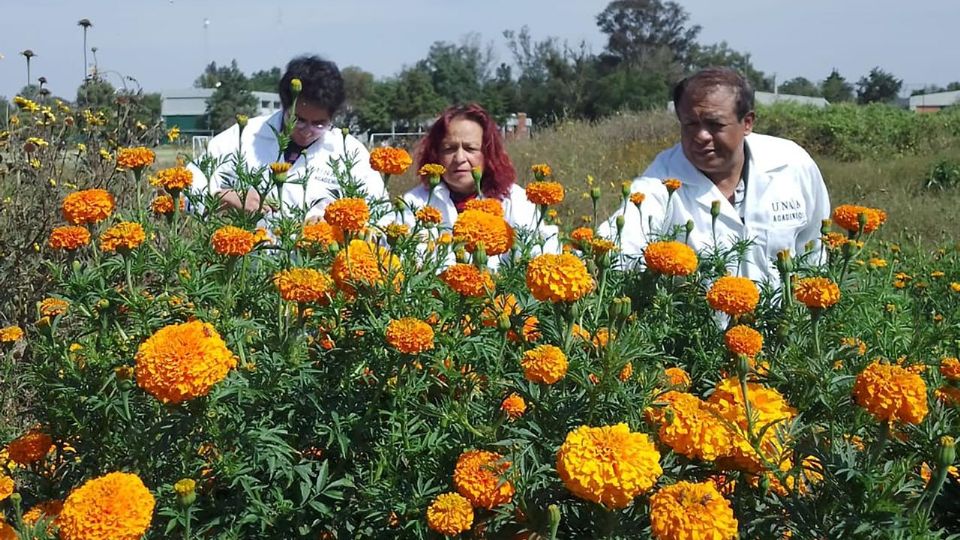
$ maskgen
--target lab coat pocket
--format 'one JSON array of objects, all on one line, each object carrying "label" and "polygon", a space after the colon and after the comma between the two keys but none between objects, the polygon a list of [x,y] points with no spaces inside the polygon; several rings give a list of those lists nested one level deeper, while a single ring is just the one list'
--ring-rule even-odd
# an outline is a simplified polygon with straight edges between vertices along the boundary
[{"label": "lab coat pocket", "polygon": [[764,239],[765,255],[766,259],[776,258],[777,253],[785,249],[789,249],[792,255],[796,255],[795,251],[797,238],[800,228],[794,227],[766,228],[760,236]]}]

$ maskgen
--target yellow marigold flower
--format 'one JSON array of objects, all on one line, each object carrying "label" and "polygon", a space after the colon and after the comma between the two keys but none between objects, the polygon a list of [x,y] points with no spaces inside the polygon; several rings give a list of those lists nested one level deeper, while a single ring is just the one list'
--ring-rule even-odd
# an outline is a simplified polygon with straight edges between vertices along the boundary
[{"label": "yellow marigold flower", "polygon": [[868,259],[868,265],[873,269],[883,268],[887,267],[887,261],[882,258],[877,258],[876,257]]},{"label": "yellow marigold flower", "polygon": [[422,177],[424,176],[429,177],[441,177],[446,171],[445,167],[440,164],[426,164],[421,167],[418,172],[418,175]]},{"label": "yellow marigold flower", "polygon": [[93,224],[101,222],[111,215],[115,207],[115,200],[112,194],[102,189],[90,189],[71,193],[65,197],[62,204],[62,212],[66,221],[74,225]]},{"label": "yellow marigold flower", "polygon": [[903,422],[918,425],[928,413],[926,386],[922,378],[917,374],[897,365],[884,364],[874,360],[856,378],[853,390],[853,395],[857,404],[865,409],[876,419],[883,422]]},{"label": "yellow marigold flower", "polygon": [[418,222],[426,226],[435,225],[441,223],[443,218],[440,210],[432,206],[424,206],[424,207],[416,211],[415,216]]},{"label": "yellow marigold flower", "polygon": [[698,259],[695,251],[687,245],[676,241],[664,241],[649,243],[644,251],[644,259],[648,268],[660,274],[672,276],[684,276],[692,274],[697,269]]},{"label": "yellow marigold flower", "polygon": [[196,481],[190,478],[183,478],[175,483],[173,487],[174,492],[180,497],[184,497],[191,494],[195,492],[196,488]]},{"label": "yellow marigold flower", "polygon": [[53,449],[53,442],[51,436],[38,430],[33,430],[10,442],[7,447],[9,459],[17,464],[26,466],[41,460]]},{"label": "yellow marigold flower", "polygon": [[633,373],[633,367],[632,362],[626,363],[618,374],[618,379],[622,382],[629,380]]},{"label": "yellow marigold flower", "polygon": [[645,433],[632,433],[626,424],[620,423],[615,425],[598,427],[581,426],[568,434],[557,455],[557,471],[567,489],[577,497],[600,504],[611,509],[623,508],[629,505],[637,495],[650,489],[663,472],[659,463],[660,455]]},{"label": "yellow marigold flower", "polygon": [[763,337],[759,332],[745,325],[737,325],[727,331],[724,336],[725,344],[728,350],[735,355],[744,355],[752,358],[759,354],[762,349],[763,343]]},{"label": "yellow marigold flower", "polygon": [[449,267],[442,272],[439,276],[440,280],[462,296],[471,297],[483,297],[494,290],[494,284],[489,272],[485,271],[480,271],[475,265],[459,263]]},{"label": "yellow marigold flower", "polygon": [[[153,213],[158,216],[163,216],[172,215],[174,212],[174,207],[173,196],[166,194],[162,194],[155,197],[151,202],[150,208]],[[185,211],[185,201],[182,197],[178,199],[181,212]]]},{"label": "yellow marigold flower", "polygon": [[88,481],[70,493],[65,502],[59,518],[60,533],[62,540],[139,540],[150,526],[156,500],[137,475],[123,472],[115,472]]},{"label": "yellow marigold flower", "polygon": [[526,285],[536,299],[541,301],[558,302],[574,302],[594,290],[595,283],[582,260],[572,254],[543,254],[535,258],[529,263],[526,273]]},{"label": "yellow marigold flower", "polygon": [[226,344],[211,324],[196,320],[186,323],[169,325],[159,330],[141,344],[135,357],[137,384],[147,392],[164,403],[178,403],[208,394],[212,386],[224,379],[229,371],[237,366],[237,359],[227,348]]},{"label": "yellow marigold flower", "polygon": [[960,293],[960,282],[950,282],[950,287],[953,292]]},{"label": "yellow marigold flower", "polygon": [[866,220],[863,233],[870,233],[876,230],[885,222],[887,217],[886,213],[881,210],[855,205],[842,205],[835,208],[833,214],[833,220],[837,225],[846,230],[854,233],[859,232],[860,227],[859,220],[861,214],[865,215]]},{"label": "yellow marigold flower", "polygon": [[65,314],[67,311],[69,306],[69,302],[59,298],[49,297],[42,300],[39,307],[40,315],[44,317],[54,317]]},{"label": "yellow marigold flower", "polygon": [[324,220],[331,225],[336,227],[345,232],[356,234],[362,232],[370,219],[370,210],[364,198],[343,198],[334,201],[326,207],[324,215]]},{"label": "yellow marigold flower", "polygon": [[285,161],[283,162],[274,162],[270,163],[269,167],[273,175],[277,176],[286,175],[292,167],[291,163]]},{"label": "yellow marigold flower", "polygon": [[429,507],[427,511],[427,522],[430,529],[446,536],[455,536],[467,531],[472,527],[474,516],[473,508],[467,499],[456,493],[440,494]]},{"label": "yellow marigold flower", "polygon": [[153,179],[152,184],[162,187],[171,193],[178,193],[188,188],[192,185],[193,177],[192,172],[185,167],[181,166],[174,167],[160,170]]},{"label": "yellow marigold flower", "polygon": [[841,339],[841,347],[847,347],[856,350],[858,355],[862,356],[866,353],[867,347],[866,343],[858,338],[847,337]]},{"label": "yellow marigold flower", "polygon": [[412,159],[407,151],[399,148],[387,147],[377,147],[370,151],[369,165],[376,171],[388,175],[402,175],[412,164]]},{"label": "yellow marigold flower", "polygon": [[315,269],[305,268],[293,268],[277,272],[273,278],[273,282],[283,300],[300,303],[323,304],[328,303],[332,293],[333,281],[328,275]]},{"label": "yellow marigold flower", "polygon": [[505,253],[513,247],[514,239],[514,232],[512,227],[501,217],[477,210],[466,210],[460,213],[453,227],[453,236],[456,241],[463,242],[467,251],[471,253],[475,252],[479,244],[482,244],[487,255],[493,256]]},{"label": "yellow marigold flower", "polygon": [[155,160],[155,154],[150,148],[142,147],[124,148],[120,148],[117,152],[117,165],[122,168],[132,170],[141,170],[153,164]]},{"label": "yellow marigold flower", "polygon": [[511,501],[515,491],[512,483],[502,478],[503,475],[510,466],[510,462],[504,460],[500,454],[479,450],[463,452],[457,460],[453,476],[456,489],[464,497],[475,507],[491,509]]},{"label": "yellow marigold flower", "polygon": [[4,474],[0,473],[0,502],[6,500],[14,491],[15,487],[15,483],[13,479],[8,476]]},{"label": "yellow marigold flower", "polygon": [[464,209],[467,210],[476,210],[488,213],[502,218],[504,214],[502,203],[496,199],[486,198],[484,199],[472,199],[467,202]]},{"label": "yellow marigold flower", "polygon": [[554,384],[565,376],[568,366],[568,359],[561,349],[555,346],[544,344],[525,352],[521,361],[521,365],[524,371],[524,376],[529,380],[536,383]]},{"label": "yellow marigold flower", "polygon": [[23,516],[24,523],[32,526],[42,519],[52,519],[52,521],[48,526],[47,534],[52,534],[54,528],[59,526],[59,516],[63,509],[64,503],[60,500],[54,499],[38,503],[25,512]]},{"label": "yellow marigold flower", "polygon": [[580,248],[592,241],[594,237],[594,233],[593,229],[586,227],[579,227],[570,232],[570,239],[577,243]]},{"label": "yellow marigold flower", "polygon": [[690,387],[692,381],[688,373],[681,368],[677,367],[666,368],[664,372],[668,386],[673,389],[685,390]]},{"label": "yellow marigold flower", "polygon": [[716,540],[735,540],[738,536],[738,522],[735,517],[729,501],[723,497],[712,482],[696,483],[681,481],[675,484],[664,487],[650,497],[650,515],[652,536],[657,540],[685,540],[697,538]]},{"label": "yellow marigold flower", "polygon": [[216,253],[220,255],[238,257],[248,254],[253,248],[255,244],[255,238],[253,233],[238,227],[228,225],[220,228],[214,232],[211,238],[211,245]]},{"label": "yellow marigold flower", "polygon": [[960,381],[960,359],[953,357],[943,357],[939,369],[940,373],[948,380],[953,381]]},{"label": "yellow marigold flower", "polygon": [[32,113],[40,110],[40,106],[35,102],[31,100],[18,95],[14,99],[14,104],[22,110]]},{"label": "yellow marigold flower", "polygon": [[516,393],[512,393],[502,401],[500,408],[506,414],[509,419],[513,420],[519,418],[525,413],[527,406],[523,397]]},{"label": "yellow marigold flower", "polygon": [[552,169],[548,164],[542,163],[531,166],[531,171],[534,175],[536,179],[540,180],[540,179],[552,177]]},{"label": "yellow marigold flower", "polygon": [[616,244],[609,240],[602,238],[594,238],[590,243],[591,250],[594,256],[601,257],[607,253],[616,250]]},{"label": "yellow marigold flower", "polygon": [[318,221],[304,225],[299,239],[296,246],[301,249],[312,249],[325,248],[335,243],[341,244],[344,243],[344,238],[343,233],[340,229],[329,224],[324,221]]},{"label": "yellow marigold flower", "polygon": [[557,182],[547,181],[539,181],[530,183],[526,187],[526,196],[529,201],[537,205],[555,205],[561,203],[564,199],[564,189],[563,185]]},{"label": "yellow marigold flower", "polygon": [[410,228],[408,225],[394,222],[387,225],[384,229],[384,233],[389,241],[394,242],[409,235],[410,233]]},{"label": "yellow marigold flower", "polygon": [[405,354],[419,354],[434,348],[434,332],[430,325],[423,321],[412,317],[407,317],[397,320],[391,320],[386,329],[386,339],[388,344],[396,350]]},{"label": "yellow marigold flower", "polygon": [[403,278],[400,268],[401,264],[399,258],[380,246],[356,239],[350,242],[345,248],[338,253],[332,265],[331,274],[338,288],[349,297],[356,296],[356,286],[373,287],[384,284],[388,275],[393,277],[393,282],[397,287]]},{"label": "yellow marigold flower", "polygon": [[733,316],[740,315],[754,311],[759,299],[759,290],[754,282],[747,278],[731,276],[725,276],[718,279],[707,292],[706,298],[711,308]]},{"label": "yellow marigold flower", "polygon": [[180,138],[181,132],[179,126],[174,126],[166,132],[166,137],[170,143],[174,142]]},{"label": "yellow marigold flower", "polygon": [[29,153],[33,151],[38,148],[46,148],[50,144],[44,139],[37,137],[30,137],[26,139],[25,150]]},{"label": "yellow marigold flower", "polygon": [[712,461],[728,453],[733,442],[731,433],[720,418],[715,407],[690,394],[670,390],[655,400],[666,405],[662,407],[654,406],[647,409],[644,414],[652,424],[658,427],[658,437],[661,443],[669,447],[677,453],[692,459]]},{"label": "yellow marigold flower", "polygon": [[120,222],[103,232],[100,237],[100,248],[104,253],[119,252],[128,252],[138,247],[145,241],[146,237],[144,229],[139,223],[133,222]]},{"label": "yellow marigold flower", "polygon": [[733,443],[728,450],[728,456],[734,467],[748,472],[757,473],[763,470],[765,461],[777,461],[782,452],[782,424],[796,416],[797,412],[777,390],[752,382],[747,383],[747,392],[753,417],[754,436],[758,434],[764,427],[771,426],[764,433],[760,443],[764,456],[759,456],[750,441],[742,388],[738,377],[730,377],[719,382],[707,402],[712,405],[717,415],[723,417],[728,428],[735,428],[731,432]]},{"label": "yellow marigold flower", "polygon": [[831,307],[839,301],[840,297],[840,290],[836,283],[828,278],[817,277],[799,279],[795,285],[795,297],[809,308],[814,309],[823,309]]},{"label": "yellow marigold flower", "polygon": [[678,179],[674,178],[669,178],[664,180],[663,179],[663,184],[669,192],[667,193],[672,193],[678,190],[682,186],[682,182]]},{"label": "yellow marigold flower", "polygon": [[0,343],[12,343],[23,339],[24,333],[22,329],[18,326],[10,326],[6,327],[0,328]]}]

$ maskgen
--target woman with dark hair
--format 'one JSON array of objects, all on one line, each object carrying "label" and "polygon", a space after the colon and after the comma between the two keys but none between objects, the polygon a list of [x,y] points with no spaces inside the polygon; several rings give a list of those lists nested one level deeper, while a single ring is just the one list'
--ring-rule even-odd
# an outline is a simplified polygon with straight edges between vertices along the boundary
[{"label": "woman with dark hair", "polygon": [[[502,205],[505,220],[516,229],[537,230],[545,242],[545,251],[557,251],[557,228],[542,223],[536,206],[527,199],[524,188],[516,184],[516,172],[506,151],[500,130],[487,111],[477,104],[449,107],[443,112],[420,142],[416,153],[418,168],[428,164],[441,164],[445,170],[440,183],[431,191],[428,177],[421,177],[421,184],[404,194],[405,204],[414,211],[405,213],[408,221],[412,219],[415,211],[427,205],[437,208],[442,216],[442,226],[452,227],[461,211],[466,209],[468,202],[479,197],[498,200]],[[481,173],[479,192],[473,174],[477,170]],[[491,267],[498,264],[496,258],[491,258]]]}]

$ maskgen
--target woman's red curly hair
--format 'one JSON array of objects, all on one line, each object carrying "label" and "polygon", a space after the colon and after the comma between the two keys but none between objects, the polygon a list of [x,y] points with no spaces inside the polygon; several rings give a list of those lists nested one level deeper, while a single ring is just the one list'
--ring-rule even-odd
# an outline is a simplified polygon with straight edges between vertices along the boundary
[{"label": "woman's red curly hair", "polygon": [[[516,173],[513,165],[505,150],[502,136],[498,126],[487,111],[478,104],[472,103],[467,105],[453,106],[446,109],[434,123],[419,144],[416,152],[418,168],[430,163],[440,163],[440,153],[442,142],[447,134],[450,124],[453,120],[463,118],[471,120],[479,124],[483,130],[482,149],[485,165],[481,182],[481,189],[486,197],[502,200],[509,195],[510,190],[516,179]],[[422,177],[421,182],[427,183],[428,179]]]}]

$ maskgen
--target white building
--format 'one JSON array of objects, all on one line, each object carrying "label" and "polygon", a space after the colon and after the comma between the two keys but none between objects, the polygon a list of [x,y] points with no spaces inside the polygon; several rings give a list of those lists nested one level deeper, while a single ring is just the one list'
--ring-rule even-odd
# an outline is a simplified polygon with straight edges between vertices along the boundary
[{"label": "white building", "polygon": [[[184,135],[212,135],[211,130],[207,129],[205,121],[208,101],[216,89],[206,88],[189,88],[185,89],[169,90],[161,92],[161,115],[167,128],[178,126]],[[257,115],[269,114],[281,108],[280,96],[276,93],[266,92],[252,92],[257,101]]]}]

